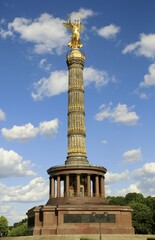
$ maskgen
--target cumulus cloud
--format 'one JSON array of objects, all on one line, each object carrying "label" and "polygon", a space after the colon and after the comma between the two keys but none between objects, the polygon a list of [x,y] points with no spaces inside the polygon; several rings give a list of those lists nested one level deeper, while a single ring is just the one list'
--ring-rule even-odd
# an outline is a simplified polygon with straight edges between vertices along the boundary
[{"label": "cumulus cloud", "polygon": [[137,193],[141,193],[140,189],[138,187],[138,183],[133,183],[135,184],[130,184],[127,188],[123,188],[123,189],[117,191],[117,196],[125,196],[126,194],[136,192]]},{"label": "cumulus cloud", "polygon": [[116,107],[112,108],[110,103],[108,106],[107,106],[103,104],[100,108],[100,112],[96,114],[95,118],[97,121],[101,121],[107,118],[111,121],[117,123],[121,123],[127,125],[134,125],[138,123],[139,117],[136,113],[137,112],[132,111],[133,107],[130,107],[130,108],[125,104],[121,104],[119,103]]},{"label": "cumulus cloud", "polygon": [[79,18],[83,20],[87,19],[87,18],[95,15],[97,13],[94,12],[90,9],[81,8],[77,11],[71,12],[71,14],[70,14],[72,19],[74,20]]},{"label": "cumulus cloud", "polygon": [[28,184],[24,186],[15,186],[9,187],[3,184],[3,186],[1,183],[0,188],[2,197],[1,198],[1,202],[39,202],[48,198],[48,184],[41,176],[30,181],[29,184]]},{"label": "cumulus cloud", "polygon": [[41,122],[39,125],[39,131],[41,135],[48,136],[52,136],[56,135],[58,131],[59,123],[58,119],[53,119],[55,120]]},{"label": "cumulus cloud", "polygon": [[1,178],[6,177],[10,177],[14,176],[18,177],[23,176],[32,176],[36,175],[31,169],[32,165],[31,161],[27,160],[24,160],[22,156],[19,155],[19,154],[12,150],[9,151],[2,148],[0,148],[0,176]]},{"label": "cumulus cloud", "polygon": [[125,172],[119,173],[113,173],[107,172],[106,174],[106,178],[105,181],[106,179],[106,184],[110,184],[125,180],[127,180],[129,177],[129,171],[127,170],[123,171]]},{"label": "cumulus cloud", "polygon": [[139,35],[141,36],[140,37],[139,41],[130,44],[125,47],[122,52],[123,54],[130,53],[132,52],[138,56],[144,56],[148,58],[155,58],[155,43],[154,45],[155,39],[155,34],[148,34],[148,35],[143,33]]},{"label": "cumulus cloud", "polygon": [[[51,97],[66,92],[68,88],[68,75],[67,71],[52,71],[49,77],[40,79],[39,81],[34,83],[33,86],[34,89],[31,95],[34,100],[40,100],[44,98],[45,97]],[[101,71],[92,67],[86,67],[84,70],[83,74],[84,76],[84,83],[86,87],[92,83],[94,83],[96,88],[102,87],[103,86],[107,84],[110,80],[110,79],[107,72],[103,71]]]},{"label": "cumulus cloud", "polygon": [[95,83],[95,87],[98,87],[96,88],[106,85],[110,80],[110,78],[107,72],[103,70],[101,71],[92,67],[86,67],[84,70],[84,74],[83,72],[84,78],[84,82],[85,86],[87,86],[93,82]]},{"label": "cumulus cloud", "polygon": [[[120,173],[112,173],[108,172],[107,171],[105,180],[106,186],[107,192],[108,190],[108,195],[124,196],[128,193],[130,192],[134,192],[141,193],[146,196],[155,196],[155,162],[146,162],[144,165],[139,168],[135,169],[131,171],[126,170]],[[115,188],[114,187],[112,191],[112,184],[116,184],[115,183],[117,184],[117,189]],[[125,188],[124,186],[125,183]],[[120,187],[123,186],[122,188]]]},{"label": "cumulus cloud", "polygon": [[5,112],[1,109],[0,110],[0,122],[2,120],[3,122],[6,118]]},{"label": "cumulus cloud", "polygon": [[14,127],[10,129],[2,128],[1,132],[3,137],[8,140],[12,140],[25,141],[35,138],[37,134],[39,134],[45,136],[51,136],[49,137],[56,136],[54,135],[58,132],[59,122],[57,118],[49,121],[40,122],[39,127],[35,127],[30,123],[26,124],[22,126],[12,126]]},{"label": "cumulus cloud", "polygon": [[34,127],[31,123],[27,123],[29,124],[26,124],[22,126],[12,126],[14,127],[10,129],[2,128],[1,132],[2,132],[3,137],[7,139],[8,140],[19,140],[19,139],[23,141],[24,141],[34,138],[37,134],[39,130],[39,129]]},{"label": "cumulus cloud", "polygon": [[37,177],[29,182],[25,185],[20,185],[8,186],[4,184],[0,183],[0,214],[5,215],[9,222],[9,226],[14,224],[14,222],[18,222],[27,217],[26,214],[27,210],[33,207],[35,202],[38,204],[43,204],[43,202],[47,201],[48,197],[49,190],[48,189],[48,181],[47,181],[41,177]]},{"label": "cumulus cloud", "polygon": [[[0,208],[0,214],[3,215],[4,215],[10,210],[11,206],[4,204],[5,205],[1,205]],[[0,190],[1,188],[1,183],[0,185]]]},{"label": "cumulus cloud", "polygon": [[[105,178],[107,186],[106,184],[106,186],[110,195],[112,194],[113,195],[120,196],[120,195],[124,196],[128,193],[130,192],[134,192],[141,193],[146,196],[155,196],[155,163],[153,162],[147,162],[139,168],[133,170],[129,172],[128,171],[124,171],[121,173],[120,174],[116,173],[107,173]],[[120,187],[116,189],[111,190],[111,184],[115,183],[119,182],[117,181],[120,181]],[[123,184],[123,188],[121,188],[121,180]],[[125,188],[124,186],[124,182],[126,186]]]},{"label": "cumulus cloud", "polygon": [[[46,199],[44,198],[47,198],[48,194],[48,184],[41,176],[30,181],[28,185],[22,186],[7,187],[3,186],[3,189],[1,201],[4,202],[39,202]],[[4,190],[5,187],[5,192]]]},{"label": "cumulus cloud", "polygon": [[149,176],[147,175],[152,176],[154,176],[155,174],[155,162],[151,162],[149,163],[145,163],[141,168],[134,170],[132,174],[134,174],[132,175],[138,177],[143,176]]},{"label": "cumulus cloud", "polygon": [[24,18],[15,18],[12,23],[11,21],[8,25],[8,29],[7,30],[1,29],[1,36],[4,38],[17,34],[19,34],[20,38],[26,42],[30,42],[34,44],[34,51],[39,54],[46,53],[53,53],[54,49],[58,54],[62,52],[62,47],[67,44],[67,41],[68,37],[66,29],[63,27],[62,23],[62,19],[58,18],[54,18],[53,16],[46,13],[40,15],[40,17],[33,20]]},{"label": "cumulus cloud", "polygon": [[146,88],[147,87],[155,86],[155,63],[154,63],[150,65],[148,69],[148,75],[147,73],[144,77],[144,81],[140,83],[140,87]]},{"label": "cumulus cloud", "polygon": [[40,60],[39,65],[40,69],[44,70],[45,71],[50,71],[51,69],[52,64],[47,63],[47,60],[44,58]]},{"label": "cumulus cloud", "polygon": [[129,150],[123,153],[124,162],[129,163],[138,162],[136,161],[141,161],[142,160],[142,156],[141,149],[139,148],[137,149],[135,149]]},{"label": "cumulus cloud", "polygon": [[[17,222],[21,221],[26,218],[27,218],[26,213],[28,208],[26,208],[28,206],[24,206],[25,207],[25,212],[24,210],[23,205],[21,210],[19,207],[19,202],[16,206],[13,202],[13,204],[10,204],[10,208],[7,212],[6,211],[4,215],[7,219],[9,223],[9,226],[13,226],[14,223]],[[2,206],[4,206],[3,204]]]},{"label": "cumulus cloud", "polygon": [[61,94],[61,93],[66,92],[68,87],[67,82],[67,71],[52,71],[49,77],[40,79],[39,81],[34,83],[33,88],[34,86],[34,90],[31,95],[34,100],[40,100],[44,98],[45,97],[49,97]]},{"label": "cumulus cloud", "polygon": [[145,195],[148,195],[155,196],[155,162],[148,162],[143,165],[143,166],[139,168],[134,170],[131,174],[132,177],[137,184],[137,188]]},{"label": "cumulus cloud", "polygon": [[[42,13],[39,17],[32,20],[32,19],[23,18],[23,17],[19,18],[19,17],[14,19],[13,22],[8,23],[7,29],[3,28],[0,29],[0,36],[5,39],[5,38],[14,36],[19,35],[21,39],[27,42],[34,44],[34,52],[38,54],[51,53],[51,54],[56,52],[57,54],[61,54],[64,46],[67,46],[67,43],[70,37],[70,36],[66,28],[62,24],[65,20],[59,18],[54,16],[47,13]],[[72,13],[73,16],[77,15],[81,17],[81,19],[86,19],[94,15],[93,11],[90,9],[80,8],[79,11],[75,12]]]},{"label": "cumulus cloud", "polygon": [[[13,32],[9,29],[6,30],[1,27],[0,28],[0,37],[3,39],[7,39],[5,38],[13,36]],[[6,20],[5,19],[1,19],[0,22],[0,24],[4,26],[4,28],[6,24]]]},{"label": "cumulus cloud", "polygon": [[99,29],[98,29],[95,27],[93,27],[93,30],[95,30],[99,36],[100,36],[106,39],[110,39],[115,37],[120,31],[120,27],[113,24],[110,24],[110,25],[103,27]]}]

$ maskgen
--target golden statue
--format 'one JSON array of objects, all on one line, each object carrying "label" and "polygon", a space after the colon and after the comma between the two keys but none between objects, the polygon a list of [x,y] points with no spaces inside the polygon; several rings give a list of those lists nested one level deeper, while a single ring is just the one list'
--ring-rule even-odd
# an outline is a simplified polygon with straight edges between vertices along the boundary
[{"label": "golden statue", "polygon": [[83,27],[80,23],[80,18],[79,20],[75,20],[73,24],[71,21],[71,16],[69,16],[68,22],[64,22],[63,25],[68,28],[72,31],[71,41],[68,44],[69,47],[72,48],[81,48],[83,46],[80,40],[80,32],[83,28]]}]

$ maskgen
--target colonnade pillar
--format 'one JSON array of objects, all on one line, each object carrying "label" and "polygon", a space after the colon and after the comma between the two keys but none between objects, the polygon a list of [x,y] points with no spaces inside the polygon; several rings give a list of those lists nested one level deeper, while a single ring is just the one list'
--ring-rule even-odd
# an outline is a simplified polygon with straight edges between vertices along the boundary
[{"label": "colonnade pillar", "polygon": [[80,176],[81,175],[77,174],[77,195],[79,198],[80,194]]},{"label": "colonnade pillar", "polygon": [[57,176],[57,197],[58,197],[62,196],[60,194],[60,176]]},{"label": "colonnade pillar", "polygon": [[99,178],[97,174],[95,177],[95,196],[98,197],[99,195]]},{"label": "colonnade pillar", "polygon": [[[85,196],[91,197],[91,189],[93,187],[92,191],[93,191],[93,196],[97,197],[101,196],[100,197],[104,198],[105,196],[104,176],[98,175],[93,175],[93,177],[92,178],[90,174],[87,174],[87,178],[86,179],[87,183],[84,195]],[[50,177],[50,190],[49,192],[50,198],[61,197],[61,176],[59,174],[56,179],[57,183],[57,189],[55,189],[55,180],[54,176]],[[67,174],[63,177],[64,180],[64,195],[62,195],[62,196],[69,197],[70,195],[69,191],[70,181],[70,176],[71,175]],[[80,179],[81,175],[77,173],[76,178],[76,191],[75,195],[79,197],[80,197]],[[91,179],[93,185],[91,188],[91,181]],[[55,190],[58,193],[56,194],[55,195]]]},{"label": "colonnade pillar", "polygon": [[55,196],[55,181],[53,177],[51,179],[51,197],[54,198]]},{"label": "colonnade pillar", "polygon": [[65,189],[66,191],[65,194],[67,198],[69,195],[69,175],[66,175],[66,184]]},{"label": "colonnade pillar", "polygon": [[105,192],[104,181],[104,177],[102,175],[100,178],[100,195],[101,197],[105,197]]},{"label": "colonnade pillar", "polygon": [[51,181],[52,177],[50,175],[49,180],[49,184],[50,182],[49,187],[49,197],[52,198],[52,193],[51,195],[52,187],[52,182]]},{"label": "colonnade pillar", "polygon": [[87,178],[87,196],[90,197],[91,193],[91,188],[90,179],[90,175],[88,173]]}]

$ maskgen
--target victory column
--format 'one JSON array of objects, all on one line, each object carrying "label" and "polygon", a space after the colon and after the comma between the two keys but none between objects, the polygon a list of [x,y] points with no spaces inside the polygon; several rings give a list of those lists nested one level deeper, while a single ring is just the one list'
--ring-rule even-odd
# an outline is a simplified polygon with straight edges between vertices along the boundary
[{"label": "victory column", "polygon": [[83,46],[80,39],[80,33],[83,28],[79,20],[75,20],[73,24],[70,16],[68,22],[63,23],[63,25],[72,31],[71,39],[68,45],[72,50],[68,52],[66,60],[69,74],[68,81],[68,149],[67,158],[64,165],[54,166],[48,169],[47,171],[49,175],[49,198],[46,205],[36,206],[28,211],[28,224],[29,232],[34,235],[55,235],[59,234],[63,235],[68,234],[98,234],[100,230],[100,237],[102,233],[121,233],[130,234],[135,233],[132,224],[131,215],[132,211],[130,207],[124,206],[116,206],[108,205],[105,195],[105,178],[106,168],[95,165],[91,165],[87,159],[86,152],[86,137],[85,122],[84,99],[84,93],[83,72],[85,56],[79,49]]}]

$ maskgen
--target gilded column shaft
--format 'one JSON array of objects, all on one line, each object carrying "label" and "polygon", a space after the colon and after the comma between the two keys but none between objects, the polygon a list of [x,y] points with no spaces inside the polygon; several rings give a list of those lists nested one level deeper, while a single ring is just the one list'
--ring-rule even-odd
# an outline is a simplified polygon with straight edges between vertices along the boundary
[{"label": "gilded column shaft", "polygon": [[67,62],[69,74],[68,91],[68,155],[67,159],[66,164],[86,164],[88,163],[86,155],[86,144],[85,123],[84,101],[84,91],[83,74],[83,70],[85,58],[83,54],[81,53],[79,49],[73,49],[67,56]]}]

